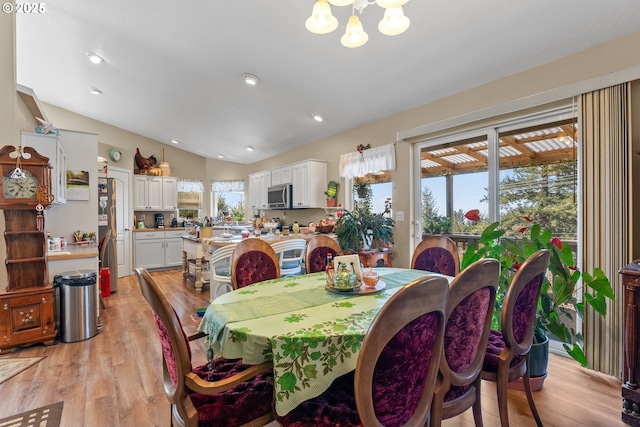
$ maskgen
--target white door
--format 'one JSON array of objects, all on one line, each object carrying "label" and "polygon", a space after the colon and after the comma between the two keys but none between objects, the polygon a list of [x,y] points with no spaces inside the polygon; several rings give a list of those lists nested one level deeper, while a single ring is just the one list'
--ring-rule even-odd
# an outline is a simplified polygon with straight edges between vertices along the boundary
[{"label": "white door", "polygon": [[116,246],[118,265],[118,278],[132,274],[131,267],[131,243],[132,239],[131,232],[131,222],[132,214],[130,207],[131,170],[112,167],[108,167],[108,177],[114,178],[116,185]]}]

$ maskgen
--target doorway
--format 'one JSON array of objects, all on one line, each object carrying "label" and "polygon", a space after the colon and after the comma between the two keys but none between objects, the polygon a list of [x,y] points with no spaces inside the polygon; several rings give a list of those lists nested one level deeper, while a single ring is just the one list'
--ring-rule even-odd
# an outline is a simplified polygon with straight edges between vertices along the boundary
[{"label": "doorway", "polygon": [[116,186],[116,246],[118,270],[118,278],[132,274],[131,265],[132,252],[131,251],[131,243],[132,239],[131,232],[131,222],[132,214],[130,210],[131,204],[131,196],[130,192],[131,184],[131,170],[109,166],[108,171],[108,177],[114,178]]}]

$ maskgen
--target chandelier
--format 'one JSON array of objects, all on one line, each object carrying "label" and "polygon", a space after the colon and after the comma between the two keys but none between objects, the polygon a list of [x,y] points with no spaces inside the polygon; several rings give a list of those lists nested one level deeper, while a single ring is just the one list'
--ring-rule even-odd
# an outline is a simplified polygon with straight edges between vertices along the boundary
[{"label": "chandelier", "polygon": [[326,34],[335,30],[338,26],[338,20],[332,15],[330,4],[336,6],[352,6],[352,13],[347,23],[345,33],[341,38],[342,45],[349,48],[355,48],[364,45],[368,40],[368,35],[364,30],[361,21],[356,14],[356,10],[361,14],[367,6],[375,4],[385,9],[384,16],[377,27],[382,34],[391,36],[403,33],[410,26],[410,20],[403,13],[402,5],[406,4],[409,0],[317,0],[313,7],[312,14],[306,21],[305,26],[311,32],[317,34]]}]

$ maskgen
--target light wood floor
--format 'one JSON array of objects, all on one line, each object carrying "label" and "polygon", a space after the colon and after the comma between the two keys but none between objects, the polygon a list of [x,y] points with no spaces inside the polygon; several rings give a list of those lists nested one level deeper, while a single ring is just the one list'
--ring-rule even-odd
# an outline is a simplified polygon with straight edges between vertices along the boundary
[{"label": "light wood floor", "polygon": [[[134,275],[118,281],[118,291],[107,298],[108,308],[102,313],[101,322],[104,326],[101,333],[90,339],[75,343],[62,343],[47,347],[40,345],[12,350],[12,356],[47,356],[44,360],[0,385],[0,418],[59,401],[65,402],[61,423],[62,427],[89,426],[93,427],[122,426],[170,426],[169,405],[165,397],[161,380],[161,359],[160,346],[149,308],[141,295]],[[549,374],[542,390],[533,395],[545,427],[600,426],[625,426],[620,420],[621,394],[619,380],[580,368],[578,364],[569,359],[551,355]],[[196,294],[191,286],[183,284],[180,271],[175,270],[152,273],[162,287],[181,318],[187,333],[195,333],[195,325],[190,317],[196,308],[206,306],[209,294],[207,289],[201,294]],[[520,427],[535,426],[522,391],[509,391],[510,425]],[[483,406],[484,424],[488,427],[499,426],[494,384],[485,382],[483,386]],[[473,425],[472,413],[468,411],[460,417],[443,422],[446,427],[464,427]],[[204,349],[200,340],[192,343],[194,365],[205,363]]]}]

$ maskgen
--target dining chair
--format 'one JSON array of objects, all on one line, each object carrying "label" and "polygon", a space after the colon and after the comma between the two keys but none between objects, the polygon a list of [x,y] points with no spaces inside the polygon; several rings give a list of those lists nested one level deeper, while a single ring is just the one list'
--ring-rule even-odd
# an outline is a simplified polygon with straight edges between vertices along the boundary
[{"label": "dining chair", "polygon": [[251,284],[280,277],[280,270],[278,258],[269,243],[259,238],[249,238],[240,242],[236,245],[231,258],[231,282],[234,290],[244,287]]},{"label": "dining chair", "polygon": [[189,337],[185,334],[180,320],[161,289],[146,269],[138,267],[136,272],[142,294],[151,308],[160,339],[163,357],[163,380],[165,393],[171,405],[171,426],[230,426],[255,427],[264,425],[272,420],[271,406],[273,395],[273,383],[272,362],[267,362],[251,366],[242,364],[239,359],[231,359],[217,358],[202,366],[193,368],[189,341],[205,336],[201,333]]},{"label": "dining chair", "polygon": [[284,427],[301,427],[305,426],[326,427],[339,425],[344,427],[367,426],[385,426],[389,427],[412,426],[423,426],[427,422],[437,377],[443,344],[446,302],[448,291],[448,280],[442,277],[427,276],[418,279],[398,290],[383,306],[373,320],[362,342],[355,371],[338,378],[326,391],[316,398],[303,402],[284,416],[276,415],[277,420]]},{"label": "dining chair", "polygon": [[291,239],[289,240],[281,241],[272,243],[271,246],[278,257],[280,268],[280,277],[295,275],[303,274],[303,268],[302,264],[305,250],[308,242],[304,239]]},{"label": "dining chair", "polygon": [[327,254],[331,253],[334,257],[342,251],[338,243],[333,239],[325,235],[316,235],[309,240],[306,251],[305,262],[306,273],[312,273],[324,271],[326,267]]},{"label": "dining chair", "polygon": [[450,285],[446,313],[447,317],[444,337],[443,356],[440,361],[438,382],[435,389],[431,412],[430,427],[440,426],[442,420],[454,417],[472,407],[476,427],[483,426],[481,403],[482,370],[495,304],[500,272],[500,262],[494,259],[486,258],[476,262],[457,275]]},{"label": "dining chair", "polygon": [[518,269],[505,295],[501,313],[500,330],[491,330],[483,367],[482,379],[496,382],[498,404],[501,423],[502,427],[509,427],[508,417],[507,386],[509,382],[522,378],[525,391],[530,409],[537,425],[541,427],[542,423],[534,403],[530,382],[529,354],[533,340],[536,313],[539,295],[550,258],[550,251],[543,249],[532,254]]},{"label": "dining chair", "polygon": [[425,236],[416,248],[413,254],[410,268],[433,272],[451,276],[455,276],[460,271],[460,261],[457,247],[454,241],[446,236]]},{"label": "dining chair", "polygon": [[214,289],[214,299],[220,296],[222,290],[227,292],[232,289],[230,267],[232,254],[236,246],[232,245],[217,247],[213,246],[210,241],[209,247],[210,255],[209,261],[210,281],[215,281],[217,284]]}]

